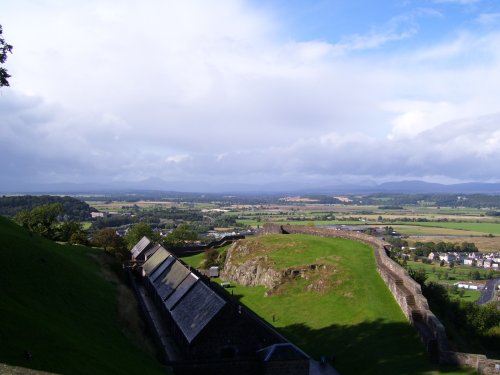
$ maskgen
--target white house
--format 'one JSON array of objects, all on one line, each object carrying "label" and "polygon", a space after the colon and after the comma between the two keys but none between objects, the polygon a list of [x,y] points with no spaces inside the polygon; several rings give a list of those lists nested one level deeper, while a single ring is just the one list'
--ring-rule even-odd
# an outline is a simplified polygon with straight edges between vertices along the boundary
[{"label": "white house", "polygon": [[475,260],[476,259],[469,258],[467,258],[463,260],[463,264],[468,266],[472,266]]},{"label": "white house", "polygon": [[484,288],[484,284],[472,282],[460,282],[453,284],[455,285],[459,288],[474,290],[481,290]]}]

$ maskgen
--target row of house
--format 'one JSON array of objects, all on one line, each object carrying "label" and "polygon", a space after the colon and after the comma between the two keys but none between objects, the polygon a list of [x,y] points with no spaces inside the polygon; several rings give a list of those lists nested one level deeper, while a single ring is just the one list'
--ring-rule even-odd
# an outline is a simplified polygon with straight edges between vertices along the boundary
[{"label": "row of house", "polygon": [[131,257],[136,266],[136,277],[144,286],[173,338],[183,359],[172,364],[176,374],[291,374],[304,375],[309,373],[309,356],[283,337],[253,313],[237,303],[227,292],[204,276],[187,266],[171,252],[144,236],[131,251]]},{"label": "row of house", "polygon": [[453,262],[469,266],[473,266],[477,267],[495,269],[500,269],[500,253],[482,253],[474,252],[470,253],[458,252],[453,252],[443,253],[431,252],[427,258],[433,261],[444,261],[445,263],[449,263]]}]

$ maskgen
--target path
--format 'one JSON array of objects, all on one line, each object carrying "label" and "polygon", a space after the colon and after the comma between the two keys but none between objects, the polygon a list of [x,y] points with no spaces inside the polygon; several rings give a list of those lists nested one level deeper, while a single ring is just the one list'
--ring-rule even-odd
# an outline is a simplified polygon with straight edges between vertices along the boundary
[{"label": "path", "polygon": [[482,304],[486,304],[492,301],[495,296],[495,292],[498,284],[500,284],[500,278],[493,278],[495,279],[490,279],[486,281],[485,287],[481,292],[481,296],[477,302],[476,303],[481,305]]}]

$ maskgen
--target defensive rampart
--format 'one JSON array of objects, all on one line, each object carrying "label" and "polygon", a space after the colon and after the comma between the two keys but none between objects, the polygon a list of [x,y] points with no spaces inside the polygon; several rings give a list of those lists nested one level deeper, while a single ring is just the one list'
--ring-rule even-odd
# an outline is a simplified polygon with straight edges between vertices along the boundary
[{"label": "defensive rampart", "polygon": [[467,353],[461,353],[450,351],[444,327],[437,317],[431,311],[418,283],[414,281],[404,269],[386,254],[391,245],[379,239],[362,233],[332,229],[300,226],[265,224],[258,234],[306,234],[327,237],[333,237],[350,239],[362,242],[371,246],[374,250],[377,270],[388,287],[410,323],[415,328],[426,348],[432,362],[446,364],[453,364],[475,368],[481,375],[500,374],[500,360],[489,359],[482,355]]}]

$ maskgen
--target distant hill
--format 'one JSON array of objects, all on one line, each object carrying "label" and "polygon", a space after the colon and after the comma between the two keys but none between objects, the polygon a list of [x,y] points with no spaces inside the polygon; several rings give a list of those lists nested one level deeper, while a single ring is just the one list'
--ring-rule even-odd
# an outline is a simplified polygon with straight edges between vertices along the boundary
[{"label": "distant hill", "polygon": [[89,220],[91,216],[91,212],[95,210],[86,203],[78,199],[67,196],[63,197],[59,196],[41,195],[43,196],[25,195],[18,196],[6,196],[0,197],[0,216],[14,217],[20,210],[30,210],[37,206],[56,203],[60,203],[63,207],[63,214],[66,219],[81,221]]},{"label": "distant hill", "polygon": [[478,193],[487,194],[500,194],[500,183],[468,183],[452,184],[448,185],[435,183],[430,183],[422,181],[401,181],[399,182],[389,182],[381,184],[374,188],[377,192],[408,193],[424,193],[463,194],[474,194]]},{"label": "distant hill", "polygon": [[[99,251],[80,246],[63,246],[32,234],[5,218],[0,217],[0,252],[2,259],[0,263],[0,363],[61,374],[165,374],[164,369],[153,359],[137,348],[122,332],[117,316],[116,287],[102,277],[97,263],[90,255],[97,256]],[[32,354],[32,360],[25,359],[26,350]]]},{"label": "distant hill", "polygon": [[477,193],[486,194],[500,194],[500,183],[488,183],[476,182],[453,184],[432,183],[418,180],[408,181],[394,181],[377,184],[373,181],[349,184],[337,183],[327,184],[301,180],[275,183],[261,183],[254,181],[250,183],[211,183],[203,181],[179,182],[166,181],[159,178],[151,178],[140,181],[117,181],[106,183],[86,184],[72,183],[37,184],[18,186],[10,186],[0,185],[0,192],[21,194],[56,194],[87,195],[132,194],[150,192],[166,192],[184,194],[188,193],[197,194],[257,194],[261,195],[270,194],[351,194],[392,193],[416,193],[473,194]]}]

